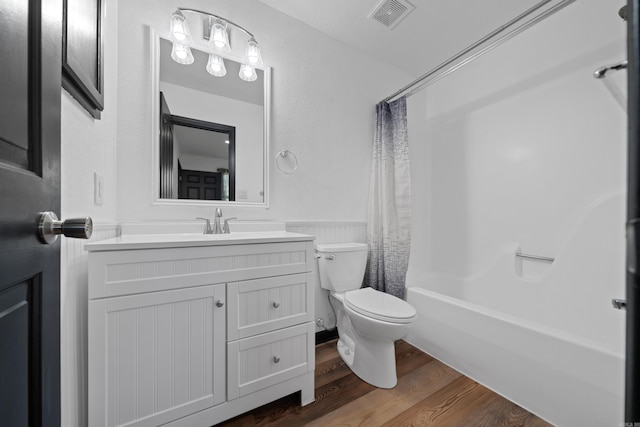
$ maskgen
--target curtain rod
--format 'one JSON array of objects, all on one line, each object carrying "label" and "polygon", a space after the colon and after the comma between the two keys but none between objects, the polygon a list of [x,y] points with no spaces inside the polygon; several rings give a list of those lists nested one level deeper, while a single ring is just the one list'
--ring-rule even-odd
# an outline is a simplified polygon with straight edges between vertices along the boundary
[{"label": "curtain rod", "polygon": [[[496,47],[543,20],[577,0],[563,0],[528,20],[529,16],[534,14],[547,5],[558,0],[543,0],[532,7],[520,15],[495,30],[444,62],[388,97],[384,99],[384,103],[396,98],[400,95],[404,94],[408,97],[416,93],[427,86],[444,77],[492,50]],[[462,59],[466,55],[500,34],[501,36],[482,49],[466,58]],[[501,34],[520,22],[522,24],[503,34]]]}]

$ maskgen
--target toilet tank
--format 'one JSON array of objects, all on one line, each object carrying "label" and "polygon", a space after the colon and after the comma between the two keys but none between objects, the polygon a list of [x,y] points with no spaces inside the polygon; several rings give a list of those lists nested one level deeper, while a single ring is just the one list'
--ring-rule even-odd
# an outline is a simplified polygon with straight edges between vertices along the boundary
[{"label": "toilet tank", "polygon": [[321,288],[334,292],[344,292],[361,288],[367,262],[368,246],[363,243],[340,243],[336,244],[320,244],[315,247],[319,257],[318,260]]}]

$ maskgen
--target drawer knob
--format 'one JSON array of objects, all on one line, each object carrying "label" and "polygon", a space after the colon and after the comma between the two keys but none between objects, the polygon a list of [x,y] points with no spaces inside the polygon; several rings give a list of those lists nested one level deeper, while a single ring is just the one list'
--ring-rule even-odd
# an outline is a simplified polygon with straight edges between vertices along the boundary
[{"label": "drawer knob", "polygon": [[280,359],[278,356],[274,356],[273,358],[273,362],[275,363],[279,363]]},{"label": "drawer knob", "polygon": [[218,300],[217,302],[216,300],[216,306],[218,307],[222,307],[224,306],[224,302],[222,300]]},{"label": "drawer knob", "polygon": [[275,302],[275,300],[272,304],[273,308],[277,308],[281,305],[280,304],[279,302]]}]

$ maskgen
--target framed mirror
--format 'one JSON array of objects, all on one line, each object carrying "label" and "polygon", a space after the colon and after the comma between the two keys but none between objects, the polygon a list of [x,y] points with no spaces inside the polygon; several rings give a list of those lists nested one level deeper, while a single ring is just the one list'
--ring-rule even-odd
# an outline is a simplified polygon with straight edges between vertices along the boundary
[{"label": "framed mirror", "polygon": [[[202,205],[223,205],[268,207],[269,111],[270,99],[270,68],[256,68],[257,80],[248,82],[239,78],[241,59],[215,52],[205,45],[191,46],[194,62],[189,65],[183,65],[171,60],[172,43],[165,37],[150,29],[151,39],[152,101],[152,199],[155,204]],[[227,73],[222,77],[215,77],[207,72],[206,68],[210,53],[223,57]]]}]

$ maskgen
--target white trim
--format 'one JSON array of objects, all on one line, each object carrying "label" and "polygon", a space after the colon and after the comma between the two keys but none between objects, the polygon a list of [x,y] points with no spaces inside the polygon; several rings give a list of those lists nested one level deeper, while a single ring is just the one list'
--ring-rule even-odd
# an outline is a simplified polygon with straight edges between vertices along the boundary
[{"label": "white trim", "polygon": [[[151,162],[150,205],[155,206],[202,206],[225,207],[248,207],[269,209],[269,196],[270,134],[271,128],[270,124],[271,116],[271,67],[253,67],[264,71],[264,88],[263,159],[263,202],[213,201],[178,199],[162,199],[158,198],[159,168],[159,146],[157,142],[159,137],[159,72],[160,50],[160,37],[170,41],[169,33],[165,32],[160,32],[147,25],[149,33],[150,61],[149,67],[151,75],[150,82],[151,116],[151,126],[150,130],[152,151]],[[213,53],[226,59],[232,60],[240,63],[244,63],[243,59],[235,55],[214,51],[204,46],[197,45],[198,49],[206,53]]]}]

